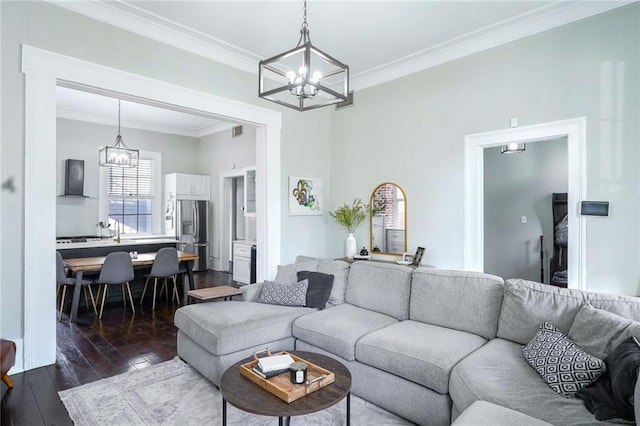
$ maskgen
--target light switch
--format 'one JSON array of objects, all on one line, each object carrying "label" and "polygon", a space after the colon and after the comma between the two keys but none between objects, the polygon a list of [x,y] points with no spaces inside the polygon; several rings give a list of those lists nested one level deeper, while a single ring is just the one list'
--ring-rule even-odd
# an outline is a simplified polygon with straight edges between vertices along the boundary
[{"label": "light switch", "polygon": [[511,117],[509,121],[510,125],[510,127],[517,127],[518,125],[518,118],[516,117]]},{"label": "light switch", "polygon": [[526,224],[527,222],[527,216],[521,216],[521,222],[522,224]]}]

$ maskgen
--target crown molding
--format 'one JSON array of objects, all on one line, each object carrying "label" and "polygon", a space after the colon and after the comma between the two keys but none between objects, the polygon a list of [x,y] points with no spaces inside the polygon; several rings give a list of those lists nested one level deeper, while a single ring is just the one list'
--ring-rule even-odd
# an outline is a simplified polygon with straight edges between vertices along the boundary
[{"label": "crown molding", "polygon": [[630,4],[638,0],[624,0],[622,1],[600,2],[583,1],[571,3],[559,2],[543,7],[519,16],[462,36],[450,41],[405,57],[353,75],[350,84],[352,90],[360,90],[387,82],[467,56],[512,42],[536,34],[580,20],[606,12],[616,8]]},{"label": "crown molding", "polygon": [[[454,60],[518,40],[545,31],[618,8],[632,3],[638,0],[622,0],[620,1],[580,1],[572,2],[558,1],[518,16],[467,34],[433,47],[385,64],[352,75],[350,82],[351,90],[360,90],[384,83]],[[130,4],[119,2],[44,0],[64,8],[120,28],[161,42],[244,71],[257,75],[258,63],[261,58],[252,53],[167,19],[145,11]]]},{"label": "crown molding", "polygon": [[260,58],[254,54],[225,42],[172,21],[142,10],[132,5],[118,2],[88,1],[44,0],[74,12],[125,30],[166,44],[256,75]]},{"label": "crown molding", "polygon": [[[195,129],[187,129],[180,127],[170,126],[146,122],[144,121],[121,119],[121,128],[135,129],[182,136],[193,138],[200,138],[215,133],[230,129],[235,125],[233,123],[221,122],[211,125]],[[117,116],[108,115],[78,110],[61,106],[56,107],[56,116],[59,118],[110,126],[116,128]]]}]

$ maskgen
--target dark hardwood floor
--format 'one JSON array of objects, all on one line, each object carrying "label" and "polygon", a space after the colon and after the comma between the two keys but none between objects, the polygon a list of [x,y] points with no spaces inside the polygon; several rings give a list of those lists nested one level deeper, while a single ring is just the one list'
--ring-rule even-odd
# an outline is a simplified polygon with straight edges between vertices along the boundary
[{"label": "dark hardwood floor", "polygon": [[[172,359],[176,356],[176,336],[177,330],[173,324],[173,316],[178,306],[165,302],[164,297],[158,300],[153,312],[151,298],[147,296],[142,306],[134,299],[136,314],[132,315],[130,307],[125,309],[121,303],[113,303],[105,306],[102,320],[98,320],[94,314],[81,308],[76,323],[69,323],[68,310],[57,324],[57,345],[56,364],[10,376],[15,386],[9,390],[2,381],[0,415],[1,425],[72,425],[71,420],[58,396],[58,391],[70,388]],[[207,271],[194,274],[195,289],[220,285],[234,285],[230,274],[219,272]]]}]

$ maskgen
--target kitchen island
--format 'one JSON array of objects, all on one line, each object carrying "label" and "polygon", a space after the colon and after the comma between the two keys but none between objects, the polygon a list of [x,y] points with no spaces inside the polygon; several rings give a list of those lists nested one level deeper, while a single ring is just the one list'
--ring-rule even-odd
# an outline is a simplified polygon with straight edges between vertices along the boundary
[{"label": "kitchen island", "polygon": [[151,237],[126,238],[122,238],[119,243],[112,238],[58,238],[56,242],[56,250],[60,252],[63,258],[91,257],[100,256],[105,256],[110,253],[118,251],[124,251],[128,252],[137,251],[138,253],[151,252],[155,252],[164,247],[172,247],[177,248],[178,241],[174,238],[163,236],[155,237]]}]

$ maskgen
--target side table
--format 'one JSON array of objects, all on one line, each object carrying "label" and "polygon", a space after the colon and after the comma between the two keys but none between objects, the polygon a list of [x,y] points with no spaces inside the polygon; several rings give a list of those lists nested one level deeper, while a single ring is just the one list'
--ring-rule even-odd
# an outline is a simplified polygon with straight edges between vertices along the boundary
[{"label": "side table", "polygon": [[233,296],[242,295],[242,291],[237,288],[229,286],[214,286],[216,287],[211,287],[192,290],[189,290],[187,294],[190,298],[196,299],[201,301],[205,301],[217,299],[222,298],[225,300],[232,300]]},{"label": "side table", "polygon": [[227,425],[227,402],[238,409],[259,415],[278,417],[280,426],[289,425],[290,417],[303,415],[317,412],[335,405],[346,397],[346,425],[350,426],[350,404],[351,374],[345,365],[330,357],[316,353],[300,351],[288,351],[291,353],[333,372],[335,376],[334,382],[291,403],[287,403],[240,374],[240,365],[252,361],[251,357],[238,362],[227,369],[220,380],[220,389],[223,400],[223,426]]}]

